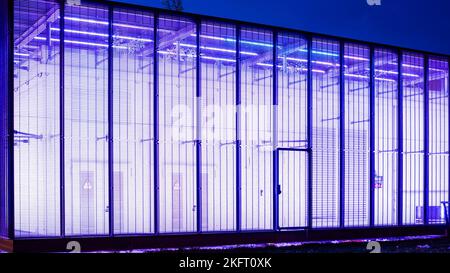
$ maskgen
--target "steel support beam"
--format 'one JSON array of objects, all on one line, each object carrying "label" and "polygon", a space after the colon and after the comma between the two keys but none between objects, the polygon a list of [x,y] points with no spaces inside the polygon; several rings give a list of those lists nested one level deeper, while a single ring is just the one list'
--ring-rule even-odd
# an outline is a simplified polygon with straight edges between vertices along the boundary
[{"label": "steel support beam", "polygon": [[154,13],[153,49],[153,106],[153,120],[154,140],[153,147],[154,165],[153,163],[154,171],[154,185],[153,189],[154,193],[154,233],[157,234],[159,233],[159,171],[159,130],[158,126],[159,118],[159,77],[158,79],[159,71],[159,62],[158,47],[159,39],[157,31],[159,23],[159,13]]},{"label": "steel support beam", "polygon": [[375,226],[375,191],[374,193],[375,185],[375,149],[375,91],[376,93],[375,86],[375,50],[372,45],[370,48],[370,74],[369,79],[370,87],[369,110],[370,119],[369,126],[369,134],[370,138],[369,143],[369,185],[369,222],[370,226]]},{"label": "steel support beam", "polygon": [[197,188],[196,186],[197,194],[196,206],[197,208],[197,232],[200,233],[202,232],[202,183],[201,166],[202,168],[201,159],[201,120],[201,80],[200,45],[201,20],[197,18],[196,23],[196,103],[197,101],[196,109],[197,113],[196,124],[196,138],[195,142],[196,160],[196,178]]},{"label": "steel support beam", "polygon": [[47,29],[47,24],[55,22],[58,18],[62,17],[60,15],[60,7],[56,7],[51,8],[45,15],[40,18],[14,41],[15,45],[18,49],[19,48],[29,43],[37,36]]},{"label": "steel support beam", "polygon": [[236,174],[236,229],[238,232],[242,230],[241,223],[241,214],[242,206],[241,202],[242,198],[241,193],[242,165],[241,142],[241,104],[241,63],[240,48],[241,30],[241,26],[237,24],[236,31],[236,111]]},{"label": "steel support beam", "polygon": [[424,61],[424,191],[423,202],[424,214],[423,220],[424,218],[424,224],[429,224],[429,123],[429,64],[429,56],[425,54]]},{"label": "steel support beam", "polygon": [[340,111],[339,118],[339,189],[339,219],[340,227],[344,227],[345,223],[345,77],[344,72],[345,74],[344,66],[345,62],[344,58],[345,50],[345,43],[341,41],[340,44],[340,49],[339,60],[340,64],[339,71],[340,76],[339,87],[339,107]]},{"label": "steel support beam", "polygon": [[397,66],[398,74],[398,97],[397,106],[398,104],[397,113],[397,130],[398,134],[397,143],[397,152],[398,156],[397,169],[397,224],[402,226],[403,222],[403,75],[402,77],[403,69],[402,70],[403,62],[403,52],[400,50],[398,50],[398,68]]},{"label": "steel support beam", "polygon": [[12,118],[13,82],[14,78],[13,71],[14,67],[13,60],[14,55],[13,48],[13,11],[13,1],[0,1],[0,20],[2,21],[0,25],[0,49],[0,134],[0,236],[4,236],[13,239],[14,235],[14,214],[13,173],[12,162],[14,139],[12,124]]},{"label": "steel support beam", "polygon": [[59,23],[61,32],[59,32],[60,38],[59,51],[59,61],[60,65],[59,70],[60,85],[59,94],[59,107],[60,145],[60,165],[59,163],[60,171],[60,236],[65,238],[65,56],[65,49],[64,40],[65,36],[64,32],[65,26],[64,14],[65,6],[65,0],[60,0],[59,6],[61,18]]},{"label": "steel support beam", "polygon": [[108,184],[109,188],[108,195],[109,197],[108,201],[109,211],[108,209],[109,217],[109,235],[110,237],[114,236],[114,170],[113,166],[114,162],[113,142],[114,138],[113,133],[113,116],[113,65],[113,26],[113,10],[112,6],[109,6],[108,11],[108,96],[107,94],[108,102],[108,139],[107,137],[108,145]]},{"label": "steel support beam", "polygon": [[[189,25],[185,27],[180,29],[173,33],[165,36],[159,39],[158,48],[160,50],[162,50],[172,45],[177,42],[182,40],[192,35],[192,34],[196,34],[196,30],[195,25],[191,24],[187,24]],[[156,53],[151,50],[149,51],[145,51],[143,52],[143,56],[148,56],[154,53]]]},{"label": "steel support beam", "polygon": [[272,80],[273,96],[272,100],[273,108],[273,121],[272,125],[273,142],[273,196],[273,230],[278,231],[280,227],[279,222],[279,195],[280,193],[279,188],[280,187],[279,180],[279,167],[278,163],[279,157],[277,148],[278,146],[277,123],[278,99],[278,74],[277,61],[278,51],[277,47],[278,41],[278,32],[274,30],[273,34],[272,61]]},{"label": "steel support beam", "polygon": [[308,149],[307,157],[308,159],[307,166],[307,225],[310,230],[313,226],[313,176],[313,172],[312,168],[313,166],[312,162],[313,158],[312,149],[313,139],[312,141],[313,122],[312,91],[313,80],[312,67],[312,36],[308,34],[307,41],[307,48],[308,52],[307,61],[307,121],[307,151]]},{"label": "steel support beam", "polygon": [[8,20],[8,37],[7,35],[8,43],[7,47],[8,61],[8,88],[7,92],[8,96],[7,108],[8,116],[8,153],[7,166],[8,170],[7,193],[7,202],[8,236],[11,240],[15,238],[15,224],[14,193],[14,120],[14,93],[9,91],[14,89],[14,84],[14,35],[14,10],[13,1],[7,1],[8,15],[7,22]]}]

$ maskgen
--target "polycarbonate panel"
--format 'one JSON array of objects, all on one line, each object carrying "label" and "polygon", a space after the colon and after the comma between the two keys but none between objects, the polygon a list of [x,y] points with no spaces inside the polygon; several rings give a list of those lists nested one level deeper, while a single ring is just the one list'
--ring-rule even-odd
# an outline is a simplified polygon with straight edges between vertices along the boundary
[{"label": "polycarbonate panel", "polygon": [[91,4],[85,4],[78,6],[65,5],[65,64],[64,68],[65,82],[65,129],[65,225],[66,235],[94,235],[107,234],[109,229],[108,218],[108,105],[108,8]]},{"label": "polycarbonate panel", "polygon": [[272,109],[273,85],[272,81],[273,59],[273,42],[272,32],[267,30],[244,27],[241,30],[240,50],[241,66],[241,107],[240,111],[242,148],[242,169],[241,205],[242,229],[247,230],[271,229],[273,219],[273,149],[272,136],[273,132],[272,115]]},{"label": "polycarbonate panel", "polygon": [[[58,1],[20,1],[14,1],[14,87],[12,91],[14,103],[14,186],[15,226],[15,236],[24,237],[57,236],[60,232],[60,174],[59,170],[60,160],[60,125],[59,121],[60,109],[59,98],[60,76],[59,32],[53,30],[59,29],[59,8]],[[34,24],[42,17],[46,17],[46,21],[30,35],[29,31],[35,28]]]},{"label": "polycarbonate panel", "polygon": [[[278,48],[277,53],[277,62],[278,76],[277,95],[278,103],[276,109],[276,128],[274,140],[277,148],[303,149],[307,148],[307,63],[308,47],[307,40],[298,34],[288,33],[279,33],[277,43]],[[283,228],[302,227],[307,226],[307,190],[306,186],[307,178],[307,157],[305,152],[280,150],[278,162],[279,174],[278,180],[280,188],[279,201],[279,226]]]},{"label": "polycarbonate panel", "polygon": [[425,116],[424,105],[424,60],[423,56],[415,53],[403,52],[403,58],[402,71],[403,93],[403,169],[403,224],[420,224],[424,222],[423,216],[424,174],[424,138],[425,134],[424,121]]},{"label": "polycarbonate panel", "polygon": [[318,38],[313,38],[312,45],[312,69],[313,123],[312,137],[313,177],[313,203],[312,214],[314,227],[334,227],[339,225],[339,133],[339,121],[340,117],[339,94],[340,79],[339,76],[339,43],[335,41]]},{"label": "polycarbonate panel", "polygon": [[374,203],[374,217],[375,225],[395,225],[397,222],[397,209],[398,143],[398,124],[397,120],[398,90],[398,57],[395,52],[387,49],[376,48],[374,54],[374,65],[375,69],[374,73],[375,97],[375,121],[375,134],[374,138],[375,142],[375,169],[374,194],[375,198]]},{"label": "polycarbonate panel", "polygon": [[[153,31],[153,15],[150,13],[131,10],[115,9],[113,13],[113,39],[114,43],[113,52],[113,107],[114,163],[113,167],[114,199],[113,205],[114,211],[114,233],[118,234],[149,233],[154,231],[154,150],[153,117],[154,106],[153,97],[153,60],[154,56]],[[129,24],[133,27],[125,27]]]},{"label": "polycarbonate panel", "polygon": [[279,159],[278,159],[280,193],[279,196],[279,226],[282,228],[286,228],[307,227],[307,185],[307,152],[292,150],[279,150]]},{"label": "polycarbonate panel", "polygon": [[432,57],[429,60],[428,80],[429,102],[429,204],[430,208],[429,215],[429,224],[445,223],[445,217],[442,201],[449,201],[449,115],[449,88],[448,84],[449,70],[449,64],[444,58]]},{"label": "polycarbonate panel", "polygon": [[277,130],[277,147],[282,148],[299,148],[303,149],[307,148],[307,54],[307,43],[306,39],[299,35],[287,33],[280,33],[278,37],[278,44],[279,48],[277,52],[278,84]]},{"label": "polycarbonate panel", "polygon": [[159,16],[158,27],[159,97],[158,96],[159,110],[158,128],[159,132],[159,155],[158,162],[160,183],[159,190],[160,206],[159,211],[161,232],[187,232],[196,230],[197,200],[196,194],[197,184],[196,155],[197,125],[196,70],[196,27],[194,22],[188,18],[173,16]]},{"label": "polycarbonate panel", "polygon": [[232,230],[236,228],[235,220],[236,216],[236,122],[236,33],[235,26],[211,21],[204,21],[201,26],[200,32],[201,72],[201,122],[202,126],[201,135],[202,147],[201,152],[202,156],[201,165],[202,197],[202,231],[211,231]]},{"label": "polycarbonate panel", "polygon": [[344,68],[345,80],[344,107],[345,111],[344,124],[345,147],[344,148],[345,164],[344,168],[345,172],[345,205],[344,212],[345,226],[367,226],[369,223],[369,191],[370,187],[369,178],[369,131],[370,117],[369,113],[370,81],[368,74],[370,69],[370,54],[368,46],[357,44],[345,44],[344,49]]}]

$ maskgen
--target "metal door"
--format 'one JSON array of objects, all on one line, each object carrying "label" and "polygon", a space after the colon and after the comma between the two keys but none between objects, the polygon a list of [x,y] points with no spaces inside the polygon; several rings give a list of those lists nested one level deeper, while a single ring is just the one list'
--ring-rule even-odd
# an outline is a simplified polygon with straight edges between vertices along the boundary
[{"label": "metal door", "polygon": [[280,229],[291,229],[307,227],[307,214],[308,210],[307,205],[307,152],[303,150],[289,149],[278,149],[278,221]]}]

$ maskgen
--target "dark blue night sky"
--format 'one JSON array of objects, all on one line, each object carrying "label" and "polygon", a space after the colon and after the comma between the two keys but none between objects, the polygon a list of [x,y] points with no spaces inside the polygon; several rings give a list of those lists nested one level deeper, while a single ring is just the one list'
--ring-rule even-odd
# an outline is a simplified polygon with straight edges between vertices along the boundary
[{"label": "dark blue night sky", "polygon": [[[450,54],[450,0],[381,0],[381,6],[369,6],[366,0],[234,0],[183,0],[184,11],[194,13],[284,27],[374,42],[446,54]],[[115,0],[122,2],[158,7],[162,7],[161,0]]]}]

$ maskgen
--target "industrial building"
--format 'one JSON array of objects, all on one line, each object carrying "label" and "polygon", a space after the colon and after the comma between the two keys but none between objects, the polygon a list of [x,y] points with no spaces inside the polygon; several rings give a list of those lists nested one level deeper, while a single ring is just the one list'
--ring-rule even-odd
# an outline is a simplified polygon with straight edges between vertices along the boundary
[{"label": "industrial building", "polygon": [[1,114],[0,193],[1,247],[21,251],[29,249],[54,250],[63,249],[68,241],[79,240],[86,248],[207,245],[393,235],[442,234],[445,227],[445,202],[449,202],[449,56],[317,34],[179,12],[100,1],[10,0],[1,2],[0,110]]}]

